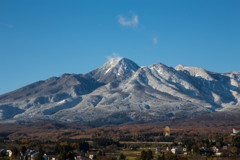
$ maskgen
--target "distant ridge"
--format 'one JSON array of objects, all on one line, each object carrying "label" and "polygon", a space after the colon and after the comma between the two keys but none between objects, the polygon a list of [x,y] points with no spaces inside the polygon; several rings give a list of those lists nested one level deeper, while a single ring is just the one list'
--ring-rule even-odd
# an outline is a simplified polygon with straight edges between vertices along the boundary
[{"label": "distant ridge", "polygon": [[202,68],[179,65],[175,68],[167,66],[161,63],[157,63],[146,67],[141,67],[131,60],[126,58],[112,58],[102,66],[86,74],[64,74],[59,77],[53,77],[43,81],[39,81],[0,96],[0,122],[19,121],[29,122],[42,120],[61,121],[72,122],[70,121],[118,124],[133,121],[143,122],[162,121],[169,119],[176,119],[190,116],[215,112],[228,112],[235,111],[240,109],[240,72],[218,73],[208,71]]}]

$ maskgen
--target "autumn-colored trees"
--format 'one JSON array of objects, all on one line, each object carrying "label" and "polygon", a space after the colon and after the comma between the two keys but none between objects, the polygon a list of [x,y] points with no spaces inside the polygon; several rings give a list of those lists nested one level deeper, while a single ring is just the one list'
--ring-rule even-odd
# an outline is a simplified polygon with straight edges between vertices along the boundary
[{"label": "autumn-colored trees", "polygon": [[145,151],[144,149],[141,153],[140,160],[152,160],[153,158],[153,154],[151,150]]}]

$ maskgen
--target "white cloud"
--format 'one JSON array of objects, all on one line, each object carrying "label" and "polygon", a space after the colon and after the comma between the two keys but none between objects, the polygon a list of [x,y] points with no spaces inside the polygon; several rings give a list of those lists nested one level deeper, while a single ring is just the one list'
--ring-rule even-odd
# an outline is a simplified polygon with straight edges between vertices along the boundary
[{"label": "white cloud", "polygon": [[133,14],[133,16],[131,18],[123,16],[118,16],[118,22],[123,26],[136,27],[137,26],[139,22],[138,17],[137,15]]},{"label": "white cloud", "polygon": [[122,57],[118,54],[120,53],[114,52],[113,51],[112,55],[108,56],[105,57],[109,60],[116,58],[120,58]]},{"label": "white cloud", "polygon": [[158,37],[153,37],[153,43],[155,46],[158,42]]}]

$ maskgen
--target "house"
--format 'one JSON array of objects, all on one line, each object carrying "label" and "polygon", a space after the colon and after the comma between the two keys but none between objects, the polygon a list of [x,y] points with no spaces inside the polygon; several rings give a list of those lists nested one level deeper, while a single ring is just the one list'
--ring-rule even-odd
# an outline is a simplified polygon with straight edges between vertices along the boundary
[{"label": "house", "polygon": [[39,153],[40,152],[34,152],[36,153],[32,153],[31,156],[31,160],[34,160],[38,157]]},{"label": "house", "polygon": [[6,151],[8,156],[11,157],[12,157],[12,151],[10,150],[8,150]]},{"label": "house", "polygon": [[213,155],[214,153],[214,152],[204,147],[201,147],[200,150],[200,154],[205,156],[209,155]]},{"label": "house", "polygon": [[233,134],[238,134],[240,132],[240,128],[233,128]]},{"label": "house", "polygon": [[96,160],[96,156],[94,154],[90,154],[89,157],[91,160]]},{"label": "house", "polygon": [[182,148],[182,151],[184,155],[187,155],[187,147],[186,146]]},{"label": "house", "polygon": [[53,152],[49,152],[43,155],[44,160],[46,159],[44,158],[48,158],[45,160],[57,160],[58,159],[58,155],[55,155],[57,154]]},{"label": "house", "polygon": [[178,146],[177,148],[176,146],[172,148],[171,151],[173,154],[178,154],[179,152]]},{"label": "house", "polygon": [[224,150],[228,150],[229,147],[226,145],[225,145],[221,148]]},{"label": "house", "polygon": [[48,160],[48,158],[47,154],[44,154],[43,157],[44,160]]},{"label": "house", "polygon": [[47,158],[47,160],[57,160],[57,156],[52,155],[48,155]]},{"label": "house", "polygon": [[168,148],[167,146],[166,151],[169,151],[169,147]]},{"label": "house", "polygon": [[27,149],[25,153],[23,153],[25,154],[21,153],[22,156],[30,156],[34,153],[36,152],[33,150]]},{"label": "house", "polygon": [[216,153],[220,150],[215,146],[213,146],[212,149],[213,152]]},{"label": "house", "polygon": [[0,149],[0,156],[5,156],[6,154],[6,150],[4,149]]},{"label": "house", "polygon": [[75,155],[75,160],[92,160],[89,158],[78,155],[76,157]]},{"label": "house", "polygon": [[170,151],[169,152],[169,147],[166,147],[166,149],[161,151],[163,153],[169,153]]},{"label": "house", "polygon": [[160,153],[162,151],[160,147],[157,147],[156,149],[156,153]]},{"label": "house", "polygon": [[[33,160],[37,159],[37,158],[39,154],[40,153],[33,150],[27,149],[25,153],[23,153],[25,154],[21,153],[20,160],[26,160],[24,159]],[[52,158],[50,158],[45,154],[44,153],[43,158],[45,160],[52,160]],[[12,154],[11,151],[10,154]]]}]

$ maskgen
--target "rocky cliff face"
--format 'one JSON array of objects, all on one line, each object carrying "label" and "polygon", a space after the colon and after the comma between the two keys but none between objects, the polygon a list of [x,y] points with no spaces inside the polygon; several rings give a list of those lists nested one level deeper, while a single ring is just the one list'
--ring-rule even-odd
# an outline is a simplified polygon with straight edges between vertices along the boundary
[{"label": "rocky cliff face", "polygon": [[175,68],[159,63],[146,67],[140,67],[131,60],[124,58],[116,58],[110,60],[99,68],[84,75],[78,74],[65,74],[60,77],[53,77],[43,81],[39,81],[9,93],[0,96],[0,119],[3,123],[9,120],[20,121],[51,120],[60,121],[76,121],[87,122],[91,121],[107,123],[121,123],[129,121],[154,121],[184,117],[205,113],[220,111],[230,111],[240,108],[240,72],[220,73],[215,73],[196,67],[190,67],[179,65]]}]

